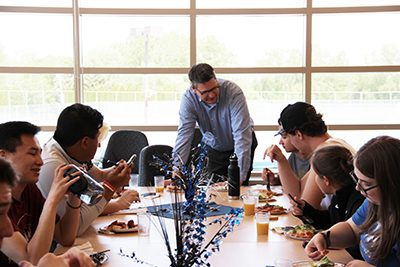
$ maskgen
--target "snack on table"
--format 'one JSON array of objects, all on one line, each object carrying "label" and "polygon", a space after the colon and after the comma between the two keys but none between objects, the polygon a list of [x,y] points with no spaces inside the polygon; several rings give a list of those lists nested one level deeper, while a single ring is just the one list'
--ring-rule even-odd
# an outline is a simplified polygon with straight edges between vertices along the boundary
[{"label": "snack on table", "polygon": [[334,267],[335,265],[335,263],[330,260],[327,256],[325,256],[317,262],[314,263],[313,267]]},{"label": "snack on table", "polygon": [[270,202],[275,201],[277,200],[272,197],[276,196],[278,196],[282,195],[282,193],[269,190],[264,188],[254,187],[253,188],[249,190],[251,190],[258,193],[259,202]]},{"label": "snack on table", "polygon": [[133,220],[129,220],[127,223],[122,221],[115,220],[107,226],[105,227],[100,228],[99,231],[101,233],[109,234],[116,233],[133,232],[137,231],[138,227],[138,225],[134,223],[134,221]]},{"label": "snack on table", "polygon": [[256,207],[256,212],[270,212],[271,215],[278,215],[287,213],[287,209],[282,206],[278,205],[271,205],[267,203],[268,204],[264,204],[266,205]]},{"label": "snack on table", "polygon": [[282,194],[283,193],[273,191],[266,189],[257,189],[257,192],[258,190],[260,194],[263,194],[270,198],[274,196],[281,196]]},{"label": "snack on table", "polygon": [[294,227],[292,226],[281,226],[279,227],[274,227],[272,230],[279,234],[284,234],[290,230],[294,229]]},{"label": "snack on table", "polygon": [[295,229],[290,230],[285,233],[285,235],[291,238],[299,240],[310,240],[318,231],[311,225],[306,224],[302,225],[298,225],[293,228]]},{"label": "snack on table", "polygon": [[210,184],[210,188],[216,191],[223,192],[229,191],[228,190],[228,183],[226,182],[217,182],[219,183],[215,183],[211,185]]},{"label": "snack on table", "polygon": [[332,262],[331,260],[326,257],[328,256],[324,256],[322,259],[316,262],[312,261],[301,261],[293,263],[293,267],[344,267],[345,265],[346,264]]}]

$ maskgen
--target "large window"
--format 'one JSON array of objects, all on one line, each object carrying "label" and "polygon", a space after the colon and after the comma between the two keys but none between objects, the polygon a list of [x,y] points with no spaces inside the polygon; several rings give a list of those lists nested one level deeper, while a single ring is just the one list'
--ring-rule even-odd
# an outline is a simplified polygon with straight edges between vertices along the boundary
[{"label": "large window", "polygon": [[250,110],[257,130],[273,133],[280,112],[289,102],[304,101],[314,104],[333,130],[400,130],[400,36],[397,29],[400,24],[400,5],[395,0],[341,1],[315,0],[311,1],[287,0],[276,1],[238,0],[146,0],[57,1],[45,0],[0,0],[0,114],[0,120],[28,120],[52,130],[61,109],[74,102],[82,102],[100,110],[114,130],[121,128],[139,129],[145,131],[175,131],[178,123],[178,112],[181,95],[188,86],[187,73],[191,65],[200,62],[208,62],[216,68],[217,76],[233,80],[241,86],[247,98]]}]

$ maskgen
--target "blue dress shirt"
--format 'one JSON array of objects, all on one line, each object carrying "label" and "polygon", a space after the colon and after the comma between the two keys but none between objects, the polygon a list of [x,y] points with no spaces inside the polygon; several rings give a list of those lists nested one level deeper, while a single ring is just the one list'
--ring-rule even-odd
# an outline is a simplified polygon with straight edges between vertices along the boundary
[{"label": "blue dress shirt", "polygon": [[240,87],[231,81],[221,79],[217,79],[220,86],[219,91],[219,97],[217,103],[210,105],[204,102],[200,98],[191,87],[187,89],[182,98],[179,114],[180,119],[177,138],[173,152],[175,163],[179,164],[178,154],[184,163],[187,161],[190,153],[190,146],[196,124],[197,123],[203,135],[208,132],[212,134],[215,139],[212,148],[218,151],[224,151],[234,150],[238,157],[241,176],[241,180],[244,181],[250,166],[250,162],[252,138],[252,129],[253,123],[249,113],[245,97]]}]

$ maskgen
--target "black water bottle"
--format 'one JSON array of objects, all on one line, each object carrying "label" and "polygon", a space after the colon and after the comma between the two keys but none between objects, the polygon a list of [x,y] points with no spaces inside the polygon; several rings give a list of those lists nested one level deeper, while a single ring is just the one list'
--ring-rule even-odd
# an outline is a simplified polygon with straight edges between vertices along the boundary
[{"label": "black water bottle", "polygon": [[238,159],[235,153],[233,153],[230,157],[229,159],[230,163],[228,167],[228,191],[229,199],[239,199],[240,193],[240,169],[238,165]]}]

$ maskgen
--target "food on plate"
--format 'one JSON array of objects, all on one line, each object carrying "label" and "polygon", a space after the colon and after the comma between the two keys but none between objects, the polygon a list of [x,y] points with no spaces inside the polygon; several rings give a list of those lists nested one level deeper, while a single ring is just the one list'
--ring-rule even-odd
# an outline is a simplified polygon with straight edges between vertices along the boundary
[{"label": "food on plate", "polygon": [[258,195],[259,201],[262,202],[268,201],[269,202],[275,201],[277,200],[272,197],[282,195],[282,193],[280,193],[272,191],[265,189],[253,189]]},{"label": "food on plate", "polygon": [[282,214],[287,213],[287,209],[279,205],[271,205],[267,203],[268,204],[264,204],[266,205],[256,207],[256,212],[270,212],[271,215],[278,215]]},{"label": "food on plate", "polygon": [[277,192],[266,189],[257,189],[257,192],[258,190],[260,194],[263,194],[270,198],[274,196],[279,196],[283,194],[278,192]]},{"label": "food on plate", "polygon": [[318,232],[313,226],[308,224],[303,224],[305,225],[298,225],[296,226],[292,229],[286,232],[285,235],[292,238],[302,240],[309,240]]},{"label": "food on plate", "polygon": [[104,228],[103,229],[103,230],[112,232],[116,232],[125,230],[132,229],[138,226],[134,224],[134,221],[133,220],[129,220],[127,223],[122,221],[115,220],[110,224]]},{"label": "food on plate", "polygon": [[293,267],[344,267],[345,265],[346,264],[339,263],[335,263],[330,260],[327,256],[324,256],[322,259],[316,262],[310,261],[302,261],[293,263]]},{"label": "food on plate", "polygon": [[279,234],[283,234],[288,231],[294,229],[294,227],[292,226],[284,226],[282,227],[274,227],[272,230]]},{"label": "food on plate", "polygon": [[279,217],[277,216],[270,216],[270,221],[275,221],[279,219]]},{"label": "food on plate", "polygon": [[316,267],[334,267],[335,265],[335,263],[330,260],[327,256],[324,256],[322,259],[317,262],[316,262],[311,266]]},{"label": "food on plate", "polygon": [[210,188],[214,189],[212,190],[223,192],[228,191],[228,183],[226,182],[217,182],[219,183],[215,183],[211,185],[210,184]]}]

